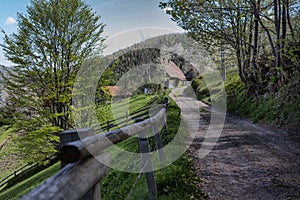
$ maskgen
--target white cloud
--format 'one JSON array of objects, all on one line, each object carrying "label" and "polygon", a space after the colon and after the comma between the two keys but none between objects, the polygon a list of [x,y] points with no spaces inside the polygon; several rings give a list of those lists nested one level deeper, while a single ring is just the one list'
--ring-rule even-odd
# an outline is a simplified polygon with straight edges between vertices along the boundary
[{"label": "white cloud", "polygon": [[6,20],[5,25],[10,25],[16,23],[16,20],[12,17],[8,17]]},{"label": "white cloud", "polygon": [[169,7],[167,7],[163,9],[165,12],[169,11],[173,11],[173,8]]}]

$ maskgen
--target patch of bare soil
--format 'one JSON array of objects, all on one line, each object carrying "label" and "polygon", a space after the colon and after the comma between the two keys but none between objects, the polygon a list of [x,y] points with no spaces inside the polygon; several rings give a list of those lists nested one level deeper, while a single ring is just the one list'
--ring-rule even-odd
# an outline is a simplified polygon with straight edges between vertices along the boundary
[{"label": "patch of bare soil", "polygon": [[193,156],[198,175],[203,181],[200,187],[206,194],[208,199],[268,199],[300,199],[300,143],[282,130],[277,130],[264,125],[254,124],[250,121],[232,116],[227,116],[224,128],[220,137],[213,149],[206,157],[199,159],[197,153],[201,146],[204,138],[206,128],[209,123],[209,117],[205,112],[201,114],[201,123],[196,137],[189,149],[189,151]]}]

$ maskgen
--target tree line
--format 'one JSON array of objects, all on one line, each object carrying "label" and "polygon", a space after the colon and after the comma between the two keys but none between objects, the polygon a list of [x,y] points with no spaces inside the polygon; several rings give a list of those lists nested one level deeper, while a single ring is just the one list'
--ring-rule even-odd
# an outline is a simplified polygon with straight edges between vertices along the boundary
[{"label": "tree line", "polygon": [[187,31],[190,36],[204,44],[209,49],[219,46],[224,46],[230,49],[234,53],[238,68],[240,78],[246,86],[248,91],[248,96],[260,96],[266,93],[275,93],[286,84],[290,83],[295,86],[299,83],[300,71],[300,37],[299,30],[300,2],[296,0],[239,0],[235,1],[231,0],[221,0],[209,1],[205,0],[195,1],[171,0],[160,3],[160,7],[166,10],[167,14],[171,15],[173,20],[181,27]]}]

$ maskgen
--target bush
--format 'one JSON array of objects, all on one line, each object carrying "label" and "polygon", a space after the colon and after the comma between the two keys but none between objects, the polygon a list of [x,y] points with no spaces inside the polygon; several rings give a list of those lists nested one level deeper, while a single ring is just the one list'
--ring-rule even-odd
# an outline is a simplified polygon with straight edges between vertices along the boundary
[{"label": "bush", "polygon": [[[265,94],[259,97],[254,97],[254,95],[247,95],[247,89],[245,85],[241,80],[236,70],[230,70],[227,75],[227,79],[225,83],[225,87],[227,99],[227,108],[228,112],[252,119],[255,122],[262,122],[271,124],[275,125],[279,127],[286,127],[290,131],[295,132],[299,131],[300,123],[300,102],[299,93],[297,90],[297,84],[292,82],[281,87],[278,93],[270,94]],[[204,81],[202,77],[198,77],[198,78],[194,80],[192,85],[197,94],[198,99],[206,101],[208,97],[207,96],[207,88]]]}]

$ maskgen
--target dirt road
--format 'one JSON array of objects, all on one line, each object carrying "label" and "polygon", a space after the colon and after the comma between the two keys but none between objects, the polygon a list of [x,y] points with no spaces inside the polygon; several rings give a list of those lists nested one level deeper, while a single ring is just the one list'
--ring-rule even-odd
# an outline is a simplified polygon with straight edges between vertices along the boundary
[{"label": "dirt road", "polygon": [[[199,176],[203,181],[200,186],[209,199],[253,199],[257,200],[282,199],[300,199],[300,141],[293,138],[284,131],[274,129],[264,125],[255,124],[248,120],[232,116],[227,116],[223,130],[217,142],[208,155],[203,158],[199,159],[198,152],[203,142],[210,120],[210,113],[201,111],[199,125],[193,144],[188,148],[188,152],[192,154],[194,158],[195,167]],[[174,97],[173,95],[173,99],[183,105],[185,101],[192,101],[182,96]],[[194,119],[183,113],[183,119],[188,122]],[[203,104],[198,102],[200,108]]]}]

